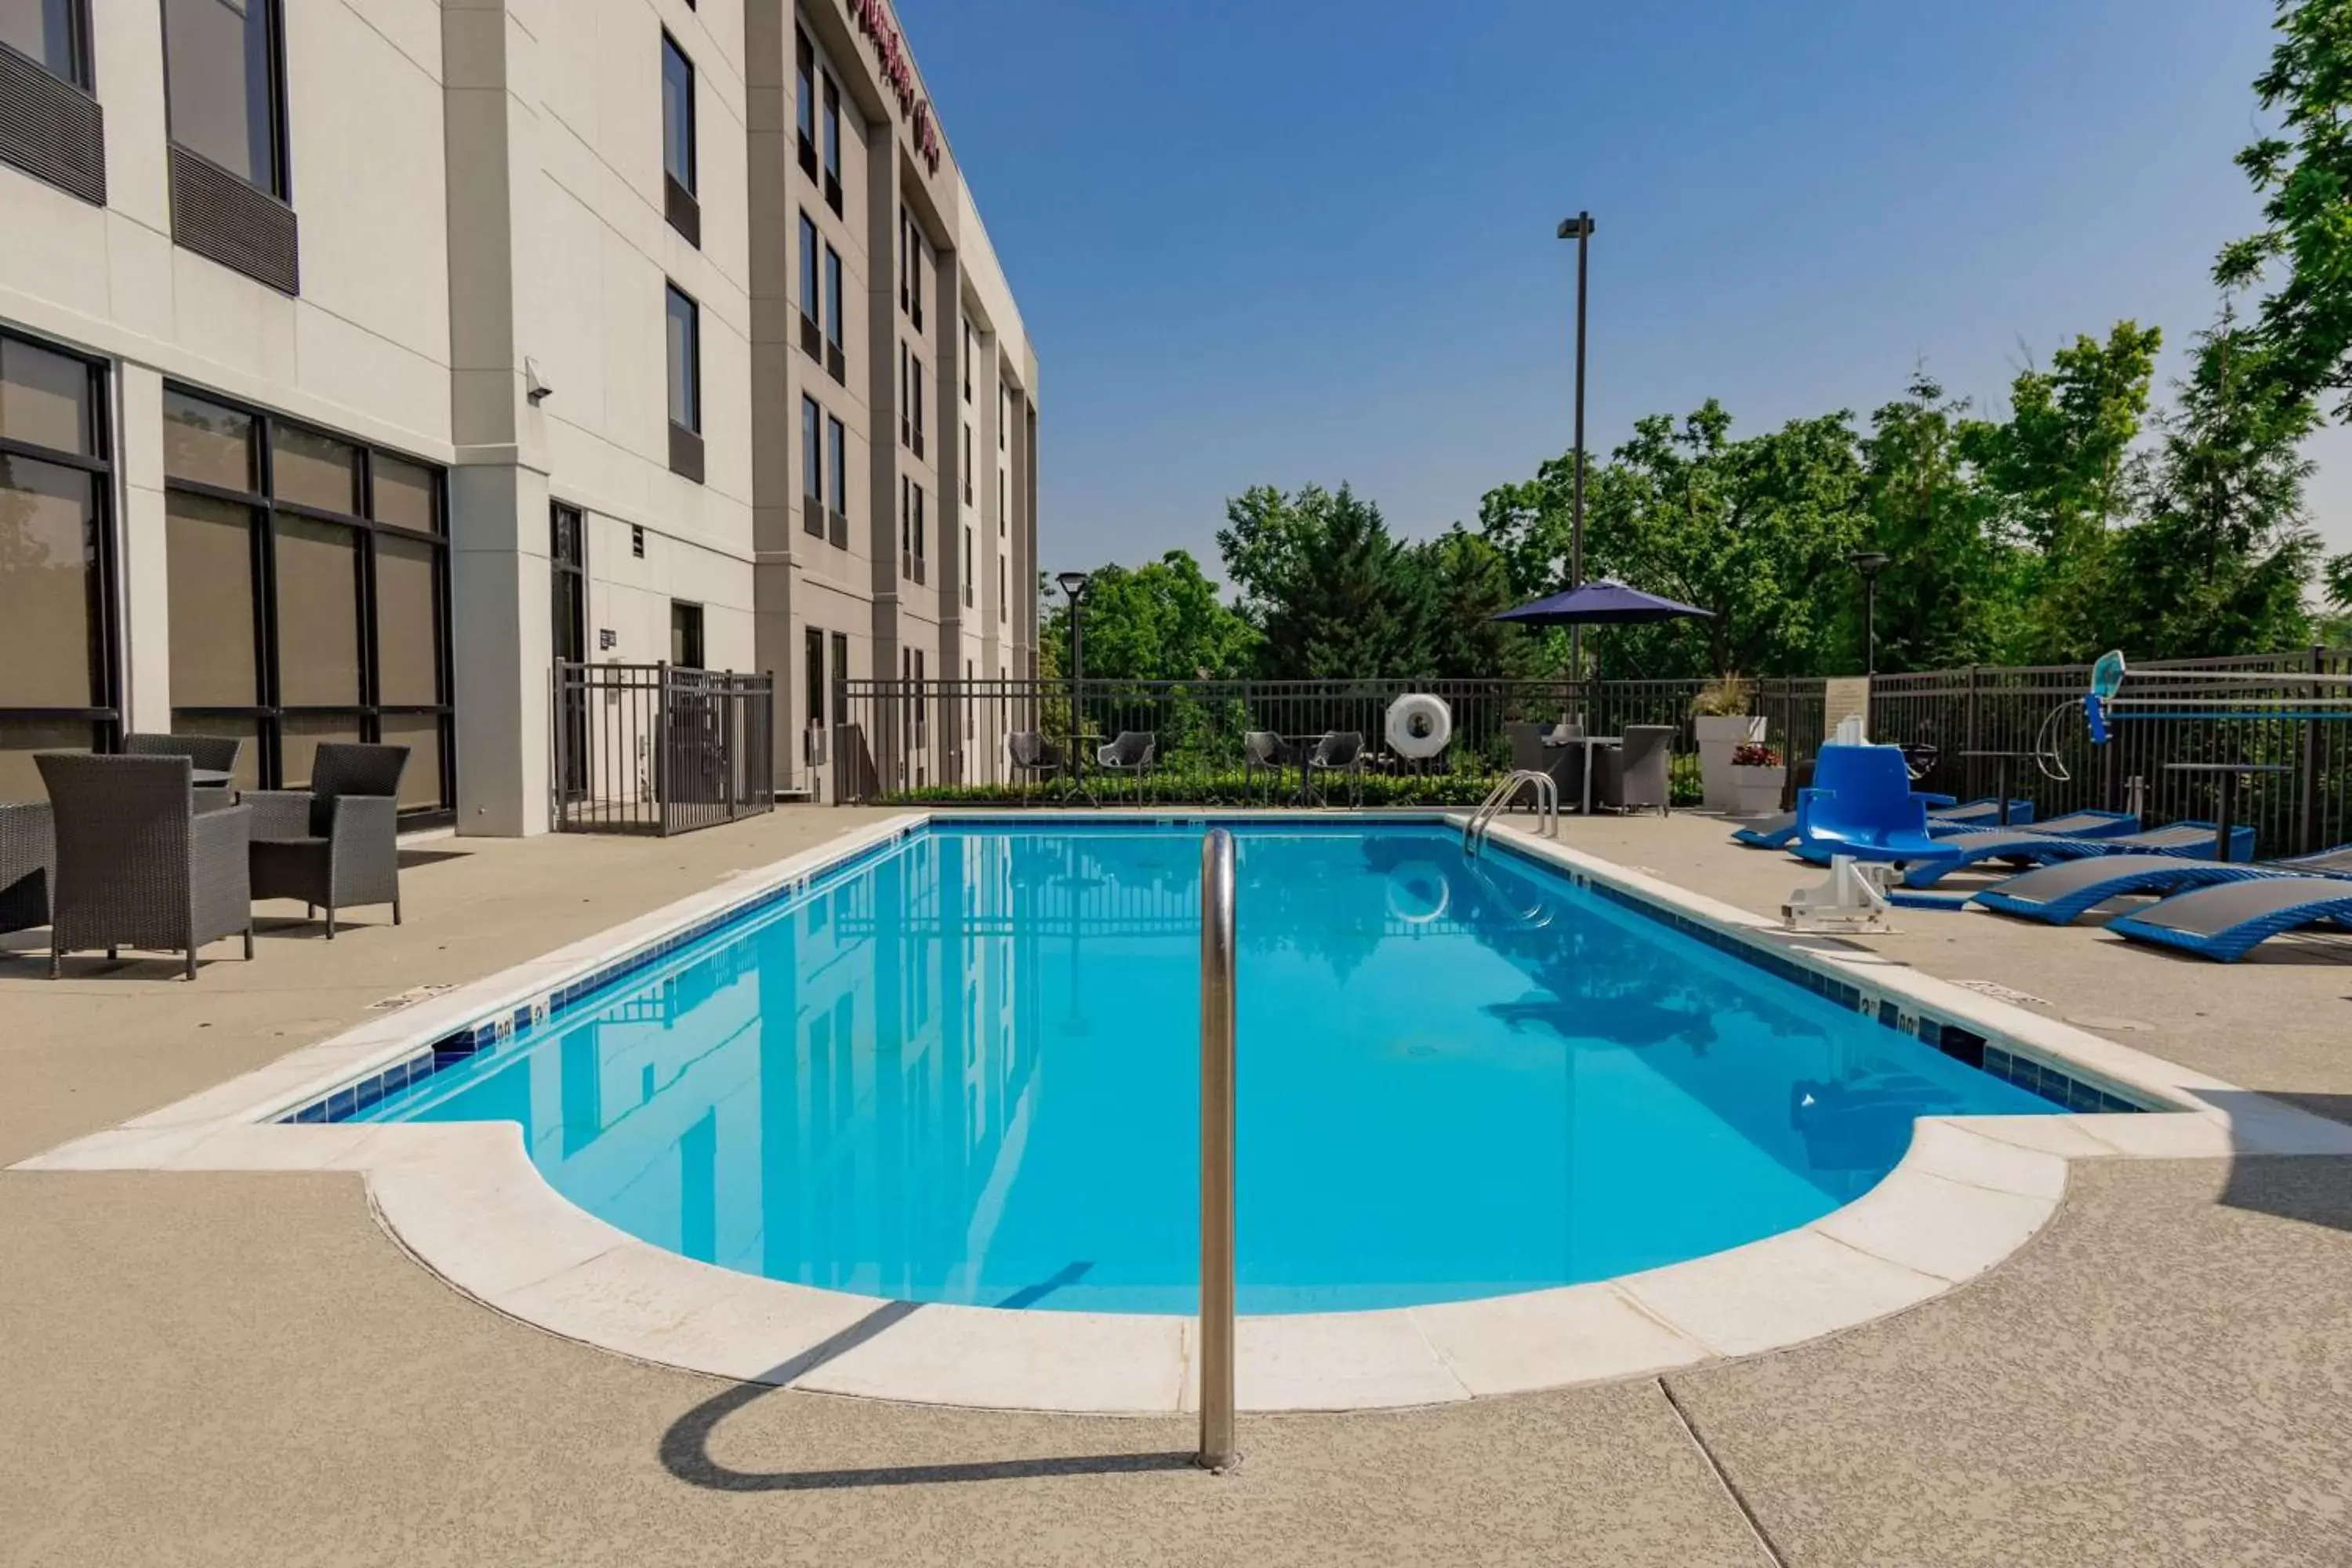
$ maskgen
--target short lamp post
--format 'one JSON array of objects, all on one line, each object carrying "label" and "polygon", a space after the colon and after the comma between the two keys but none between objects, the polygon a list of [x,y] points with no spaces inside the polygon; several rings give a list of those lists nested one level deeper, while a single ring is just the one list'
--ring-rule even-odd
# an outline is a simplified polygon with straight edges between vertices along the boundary
[{"label": "short lamp post", "polygon": [[1864,588],[1865,676],[1875,676],[1874,614],[1875,583],[1878,575],[1890,562],[1890,555],[1881,552],[1866,551],[1853,553],[1848,562],[1861,575]]},{"label": "short lamp post", "polygon": [[1076,570],[1058,573],[1055,581],[1068,599],[1071,628],[1071,698],[1066,737],[1069,773],[1074,782],[1079,775],[1078,734],[1083,671],[1083,599],[1089,582],[1089,574]]}]

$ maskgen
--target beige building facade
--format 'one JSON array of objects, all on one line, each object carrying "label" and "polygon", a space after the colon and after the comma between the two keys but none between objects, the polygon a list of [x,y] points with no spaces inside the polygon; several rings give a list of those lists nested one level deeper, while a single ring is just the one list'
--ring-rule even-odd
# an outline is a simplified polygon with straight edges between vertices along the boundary
[{"label": "beige building facade", "polygon": [[321,740],[383,740],[411,746],[404,803],[416,818],[497,835],[544,831],[554,798],[555,661],[681,665],[773,674],[776,788],[830,795],[844,680],[1023,677],[1033,669],[1037,361],[892,15],[874,0],[0,0],[0,798],[37,798],[32,751],[111,745],[132,730],[245,734],[247,782],[299,786]]}]

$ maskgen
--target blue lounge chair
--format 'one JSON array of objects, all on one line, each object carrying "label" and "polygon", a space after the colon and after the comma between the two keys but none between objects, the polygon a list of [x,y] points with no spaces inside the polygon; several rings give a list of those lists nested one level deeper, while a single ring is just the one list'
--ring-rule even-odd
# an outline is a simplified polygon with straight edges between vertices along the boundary
[{"label": "blue lounge chair", "polygon": [[[1999,798],[1985,797],[1962,804],[1948,804],[1938,806],[1931,803],[1930,816],[1931,827],[1940,825],[1947,827],[2001,826]],[[2032,823],[2035,813],[2034,802],[2024,799],[2011,799],[2008,826],[2020,826]]]},{"label": "blue lounge chair", "polygon": [[[2044,822],[2030,822],[2030,809],[2026,823],[2012,817],[2011,827],[2029,826],[2037,833],[2073,837],[2099,838],[2116,837],[2139,831],[2142,824],[2137,814],[2088,809],[2068,813]],[[1959,825],[1931,812],[1928,831],[1939,838],[1979,829],[1975,826]]]},{"label": "blue lounge chair", "polygon": [[2192,859],[2164,854],[2100,855],[2042,865],[1974,893],[1968,901],[2004,913],[2063,926],[2112,899],[2138,892],[2165,894],[2220,882],[2262,879],[2274,874],[2255,866]]},{"label": "blue lounge chair", "polygon": [[2254,879],[2206,887],[2163,900],[2150,908],[2110,921],[2107,930],[2134,941],[2161,944],[2220,962],[2234,962],[2260,942],[2285,931],[2319,924],[2331,924],[2352,935],[2352,879],[2331,876],[2289,876]]},{"label": "blue lounge chair", "polygon": [[1813,785],[1799,794],[1798,837],[1792,847],[1805,858],[1825,864],[1840,854],[1866,861],[1905,864],[1937,861],[1946,855],[1942,842],[1928,837],[1927,806],[1909,793],[1909,777],[1901,751],[1890,745],[1825,745],[1817,757]]},{"label": "blue lounge chair", "polygon": [[[2210,859],[2217,834],[2216,824],[2187,820],[2140,833],[2099,839],[2071,838],[2017,829],[1980,831],[1933,840],[1939,856],[1907,868],[1906,886],[1929,887],[1955,869],[1992,859],[2030,865],[2108,855],[2153,854]],[[2242,862],[2252,859],[2255,834],[2251,827],[2240,826],[2231,829],[2230,860]]]}]

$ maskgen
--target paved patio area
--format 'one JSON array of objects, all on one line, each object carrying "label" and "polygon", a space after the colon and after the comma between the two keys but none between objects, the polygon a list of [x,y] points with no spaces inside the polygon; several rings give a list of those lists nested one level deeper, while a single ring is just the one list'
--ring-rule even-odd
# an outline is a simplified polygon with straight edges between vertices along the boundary
[{"label": "paved patio area", "polygon": [[[739,1386],[629,1362],[530,1330],[457,1296],[414,1263],[376,1226],[357,1176],[0,1173],[0,1563],[1309,1563],[2343,1564],[2352,1512],[2352,1161],[2243,1160],[2081,1164],[2057,1218],[2006,1266],[1907,1313],[1819,1343],[1664,1379],[1401,1413],[1246,1420],[1242,1473],[1215,1479],[1188,1470],[1185,1423],[991,1415]],[[878,815],[804,809],[668,843],[598,839],[425,844],[408,875],[406,926],[355,929],[334,942],[266,931],[252,966],[226,956],[186,986],[162,963],[80,963],[53,984],[32,958],[0,958],[0,1164],[175,1099],[356,1021],[379,998],[488,973]],[[2139,952],[2099,934],[1922,912],[1874,947],[1950,979],[1995,981],[2128,1044],[2352,1120],[2352,952],[2312,946],[2228,969]],[[1748,907],[1767,910],[1808,873],[1782,858],[1729,847],[1714,820],[1570,822],[1571,843]]]}]

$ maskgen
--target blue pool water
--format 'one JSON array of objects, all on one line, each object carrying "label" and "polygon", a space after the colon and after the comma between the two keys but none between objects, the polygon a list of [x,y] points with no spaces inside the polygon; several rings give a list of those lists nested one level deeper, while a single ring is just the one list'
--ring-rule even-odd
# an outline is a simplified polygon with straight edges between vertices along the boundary
[{"label": "blue pool water", "polygon": [[[372,1110],[372,1120],[512,1120],[548,1180],[572,1202],[660,1247],[774,1279],[899,1299],[1045,1308],[1188,1313],[1196,1302],[1199,828],[1045,824],[934,826]],[[1454,1300],[1602,1278],[1721,1249],[1803,1224],[1863,1194],[1899,1161],[1919,1114],[2048,1112],[2054,1105],[1506,852],[1465,861],[1456,834],[1438,826],[1237,826],[1239,970],[1238,1265],[1243,1311],[1350,1310]]]}]

